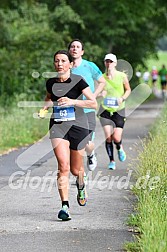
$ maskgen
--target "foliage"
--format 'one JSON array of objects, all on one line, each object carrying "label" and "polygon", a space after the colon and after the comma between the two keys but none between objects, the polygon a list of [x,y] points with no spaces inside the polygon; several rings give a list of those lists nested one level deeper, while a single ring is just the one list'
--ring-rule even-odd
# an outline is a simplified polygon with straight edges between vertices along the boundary
[{"label": "foliage", "polygon": [[[78,37],[79,37],[84,41],[88,41],[92,44],[98,44],[103,49],[102,53],[103,55],[108,52],[112,52],[118,55],[118,57],[129,61],[134,67],[140,63],[143,64],[145,58],[155,51],[157,40],[159,38],[166,32],[166,7],[165,1],[151,0],[141,2],[137,0],[133,1],[129,0],[125,2],[124,0],[114,1],[107,0],[103,1],[97,0],[80,4],[80,0],[73,1],[71,0],[67,0],[67,3],[75,9],[81,15],[86,27],[84,34],[81,30],[77,30]],[[76,34],[74,30],[74,36]]]},{"label": "foliage", "polygon": [[[78,37],[85,43],[85,53],[84,57],[95,62],[102,70],[104,69],[103,58],[105,53],[112,52],[116,54],[119,59],[123,59],[129,62],[135,71],[136,66],[144,65],[147,58],[156,54],[156,49],[157,43],[161,37],[165,36],[166,32],[166,1],[162,0],[126,1],[122,0],[116,1],[104,0],[106,1],[95,0],[91,1],[71,0],[8,0],[6,1],[2,0],[0,4],[0,27],[1,31],[0,38],[0,100],[5,104],[9,104],[10,97],[17,94],[26,93],[28,99],[41,99],[44,95],[45,90],[43,72],[49,71],[53,71],[52,58],[55,51],[62,48],[66,48],[71,39]],[[38,78],[31,77],[34,71],[40,73]],[[134,76],[131,82],[135,82]]]},{"label": "foliage", "polygon": [[167,36],[165,36],[161,38],[158,42],[158,47],[160,50],[167,51]]},{"label": "foliage", "polygon": [[[42,73],[54,70],[52,62],[54,52],[61,48],[66,48],[66,39],[70,36],[69,33],[68,27],[60,32],[54,27],[52,27],[60,18],[56,11],[51,16],[47,6],[48,5],[36,3],[32,5],[26,3],[22,3],[14,10],[9,9],[5,10],[0,10],[1,27],[3,32],[2,36],[0,52],[0,80],[1,84],[0,91],[1,101],[9,106],[9,97],[19,93],[27,93],[27,99],[39,99],[43,98],[45,91],[44,78],[43,80]],[[81,23],[78,16],[77,20],[73,20],[75,13],[69,8],[69,14],[66,18],[66,22],[70,24],[70,22],[82,25],[82,21]],[[32,72],[39,72],[39,78],[32,78]]]}]

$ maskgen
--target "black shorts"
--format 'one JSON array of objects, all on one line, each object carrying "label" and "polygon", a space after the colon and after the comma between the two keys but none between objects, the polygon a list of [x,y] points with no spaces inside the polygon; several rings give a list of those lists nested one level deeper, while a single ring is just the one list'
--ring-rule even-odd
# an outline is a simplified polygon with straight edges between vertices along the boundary
[{"label": "black shorts", "polygon": [[123,109],[117,112],[111,113],[106,110],[104,110],[101,106],[98,113],[100,121],[100,122],[102,126],[102,127],[106,125],[110,125],[114,127],[114,128],[119,127],[119,128],[123,128],[126,120],[125,113],[125,109]]},{"label": "black shorts", "polygon": [[88,122],[89,134],[89,141],[94,140],[92,139],[95,131],[96,123],[96,117],[95,112],[87,112],[89,113],[85,113],[87,117]]},{"label": "black shorts", "polygon": [[161,81],[161,86],[166,86],[167,85],[167,81]]},{"label": "black shorts", "polygon": [[70,128],[65,126],[65,124],[53,124],[50,129],[50,139],[59,138],[69,141],[70,145],[70,149],[75,150],[80,150],[84,148],[89,141],[89,130],[85,128],[80,127],[75,125],[72,125]]},{"label": "black shorts", "polygon": [[158,79],[152,79],[152,83],[155,83],[157,80]]}]

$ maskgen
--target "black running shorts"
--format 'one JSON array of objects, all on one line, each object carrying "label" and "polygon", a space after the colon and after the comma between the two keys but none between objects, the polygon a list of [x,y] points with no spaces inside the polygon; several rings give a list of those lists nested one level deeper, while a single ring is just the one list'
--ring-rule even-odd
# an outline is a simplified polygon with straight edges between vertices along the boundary
[{"label": "black running shorts", "polygon": [[84,148],[89,141],[89,130],[86,128],[84,128],[74,125],[69,126],[69,124],[67,125],[63,123],[64,124],[54,124],[50,123],[50,139],[59,138],[69,141],[70,145],[70,149],[76,150],[80,150]]},{"label": "black running shorts", "polygon": [[103,110],[103,112],[102,112],[101,113],[99,109],[98,115],[99,115],[100,122],[102,126],[109,125],[113,126],[114,128],[116,127],[123,128],[126,120],[125,113],[125,109],[123,109],[117,112],[111,113],[106,110],[104,110],[101,106],[101,111],[102,111],[102,108]]}]

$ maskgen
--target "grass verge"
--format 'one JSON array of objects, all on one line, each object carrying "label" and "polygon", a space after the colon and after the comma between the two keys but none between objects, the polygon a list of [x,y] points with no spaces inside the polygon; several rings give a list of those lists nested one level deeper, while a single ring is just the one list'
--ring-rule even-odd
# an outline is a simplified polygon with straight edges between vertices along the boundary
[{"label": "grass verge", "polygon": [[1,116],[0,125],[0,154],[3,154],[8,152],[16,148],[30,144],[31,144],[38,140],[47,134],[48,130],[48,119],[39,119],[33,118],[33,113],[37,113],[37,108],[25,108],[11,107],[7,109],[1,109],[0,112],[0,118]]},{"label": "grass verge", "polygon": [[125,246],[126,251],[131,252],[163,252],[167,251],[167,190],[167,144],[167,107],[166,105],[162,111],[161,116],[156,122],[151,130],[149,139],[143,141],[143,150],[139,154],[137,164],[136,181],[140,181],[140,183],[136,183],[135,188],[134,186],[133,191],[136,196],[137,200],[137,204],[135,210],[136,214],[132,214],[129,219],[128,224],[132,226],[132,230],[136,232],[135,239],[135,243],[127,243]]}]

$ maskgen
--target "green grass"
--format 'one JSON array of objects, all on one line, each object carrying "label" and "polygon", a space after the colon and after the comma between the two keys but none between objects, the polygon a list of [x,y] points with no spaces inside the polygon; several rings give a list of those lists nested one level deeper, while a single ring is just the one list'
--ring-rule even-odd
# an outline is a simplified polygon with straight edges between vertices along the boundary
[{"label": "green grass", "polygon": [[[141,177],[146,177],[149,173],[148,183],[147,181],[146,187],[144,187],[142,179],[140,184],[136,184],[137,186],[133,188],[133,191],[136,196],[137,200],[137,204],[135,206],[134,213],[128,218],[128,223],[132,228],[134,234],[134,238],[135,242],[131,243],[127,243],[125,246],[126,251],[131,252],[167,252],[167,180],[167,118],[167,104],[162,113],[161,119],[157,120],[150,131],[150,137],[142,141],[143,147],[143,151],[139,152],[137,163],[132,165],[137,166],[136,173],[136,182],[140,180]],[[161,68],[162,64],[166,64],[167,68],[167,52],[158,52],[158,59],[151,59],[147,61],[148,70],[151,72],[152,66],[156,66],[158,70]],[[160,88],[160,83],[158,80],[157,87]],[[149,84],[151,87],[151,79]],[[153,183],[151,185],[151,178]]]},{"label": "green grass", "polygon": [[41,138],[46,134],[47,134],[48,128],[48,119],[43,120],[33,118],[33,113],[37,113],[38,112],[38,108],[18,108],[16,105],[15,107],[6,109],[1,109],[0,111],[0,115],[1,119],[0,122],[0,154],[2,154],[13,149],[33,143]]},{"label": "green grass", "polygon": [[143,151],[141,151],[138,157],[136,177],[136,182],[140,180],[140,178],[147,178],[147,182],[144,186],[144,183],[141,179],[141,183],[136,183],[136,185],[133,189],[133,191],[136,196],[138,200],[135,210],[136,214],[132,214],[128,222],[138,233],[140,234],[136,236],[135,243],[129,243],[125,245],[126,251],[132,252],[133,251],[140,252],[138,251],[147,252],[163,252],[167,251],[167,140],[167,104],[162,111],[161,119],[157,120],[151,131],[149,139],[143,141]]},{"label": "green grass", "polygon": [[152,68],[152,66],[156,66],[158,70],[159,69],[161,68],[163,64],[165,64],[167,68],[167,52],[165,51],[159,51],[158,54],[158,59],[156,59],[152,58],[147,61],[147,65],[150,72]]}]

